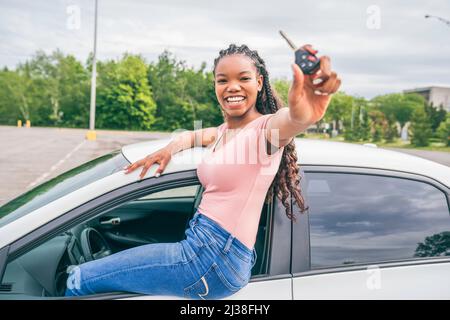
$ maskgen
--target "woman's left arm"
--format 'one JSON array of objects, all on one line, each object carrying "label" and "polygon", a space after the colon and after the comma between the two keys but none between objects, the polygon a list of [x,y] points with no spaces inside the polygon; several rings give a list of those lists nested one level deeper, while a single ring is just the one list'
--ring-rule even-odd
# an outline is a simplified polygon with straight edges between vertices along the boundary
[{"label": "woman's left arm", "polygon": [[[271,144],[277,146],[281,147],[289,143],[295,136],[304,131],[311,125],[323,118],[331,99],[331,95],[339,89],[341,81],[336,72],[331,70],[330,58],[327,56],[320,57],[320,68],[314,75],[304,75],[298,65],[294,63],[291,65],[293,72],[293,81],[289,90],[288,98],[289,108],[281,108],[268,120],[267,125],[268,138]],[[302,47],[315,55],[318,52],[309,45]],[[273,140],[270,133],[278,133],[276,139]]]}]

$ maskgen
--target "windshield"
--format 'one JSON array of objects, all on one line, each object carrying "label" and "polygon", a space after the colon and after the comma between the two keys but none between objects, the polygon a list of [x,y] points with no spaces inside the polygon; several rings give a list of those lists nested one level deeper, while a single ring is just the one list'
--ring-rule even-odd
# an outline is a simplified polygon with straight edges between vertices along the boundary
[{"label": "windshield", "polygon": [[53,201],[62,197],[95,181],[119,171],[129,163],[119,150],[113,152],[95,159],[58,176],[36,187],[12,200],[0,207],[0,227],[2,227],[10,222],[19,218]]}]

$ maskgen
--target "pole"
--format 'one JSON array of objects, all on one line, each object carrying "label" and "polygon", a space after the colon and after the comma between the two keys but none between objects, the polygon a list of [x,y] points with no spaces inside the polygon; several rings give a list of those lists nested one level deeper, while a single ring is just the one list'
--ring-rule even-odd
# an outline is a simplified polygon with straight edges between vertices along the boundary
[{"label": "pole", "polygon": [[87,140],[96,140],[95,123],[96,98],[96,76],[97,78],[96,69],[96,58],[97,36],[97,20],[98,4],[98,0],[95,0],[95,7],[94,30],[94,42],[93,59],[92,64],[91,87],[90,111],[90,117],[89,130],[87,134]]}]

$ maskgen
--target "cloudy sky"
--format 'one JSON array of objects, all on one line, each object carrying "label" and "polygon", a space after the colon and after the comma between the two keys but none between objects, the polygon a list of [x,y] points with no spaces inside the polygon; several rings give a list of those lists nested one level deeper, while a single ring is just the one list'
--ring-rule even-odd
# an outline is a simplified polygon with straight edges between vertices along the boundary
[{"label": "cloudy sky", "polygon": [[[342,91],[368,98],[384,93],[399,92],[404,89],[434,85],[441,86],[450,86],[450,26],[434,18],[424,19],[425,14],[443,17],[450,20],[450,0],[420,1],[416,0],[380,1],[374,0],[324,1],[284,0],[166,0],[162,1],[150,0],[99,0],[98,37],[98,60],[118,58],[125,52],[142,54],[148,61],[154,61],[164,49],[171,50],[177,59],[185,60],[189,66],[199,67],[204,60],[210,70],[220,49],[225,48],[231,43],[246,44],[253,50],[257,50],[266,62],[271,77],[291,78],[290,64],[293,59],[293,52],[279,35],[278,30],[284,30],[296,44],[312,43],[323,54],[331,56],[333,67],[343,79]],[[49,53],[57,48],[84,61],[93,47],[94,0],[0,0],[0,66],[14,67],[32,56],[39,48]]]}]

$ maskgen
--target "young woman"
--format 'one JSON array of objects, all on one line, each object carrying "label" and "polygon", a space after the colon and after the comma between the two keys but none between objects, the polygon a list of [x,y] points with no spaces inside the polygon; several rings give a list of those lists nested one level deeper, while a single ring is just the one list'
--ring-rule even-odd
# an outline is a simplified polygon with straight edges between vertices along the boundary
[{"label": "young woman", "polygon": [[[269,200],[274,193],[280,198],[286,209],[288,219],[295,219],[289,203],[289,198],[292,194],[302,213],[306,210],[299,186],[297,159],[293,138],[323,117],[333,94],[337,91],[341,83],[336,73],[331,70],[330,60],[327,56],[320,57],[321,69],[314,75],[306,76],[296,64],[292,64],[293,80],[288,97],[289,107],[285,108],[270,85],[268,72],[264,62],[255,51],[250,50],[246,45],[238,46],[232,44],[214,60],[215,92],[225,120],[219,127],[184,132],[164,148],[126,167],[124,173],[129,173],[138,168],[143,167],[140,177],[144,177],[150,167],[156,163],[160,164],[154,175],[159,176],[170,161],[173,154],[197,145],[209,147],[197,169],[198,177],[204,188],[202,200],[186,231],[186,239],[177,243],[162,243],[145,245],[126,250],[101,259],[82,264],[70,273],[66,295],[81,295],[117,291],[124,291],[155,295],[168,295],[196,299],[216,299],[226,297],[238,291],[248,283],[256,258],[254,247],[260,215],[265,197]],[[314,54],[318,53],[309,45],[302,47]]]}]

